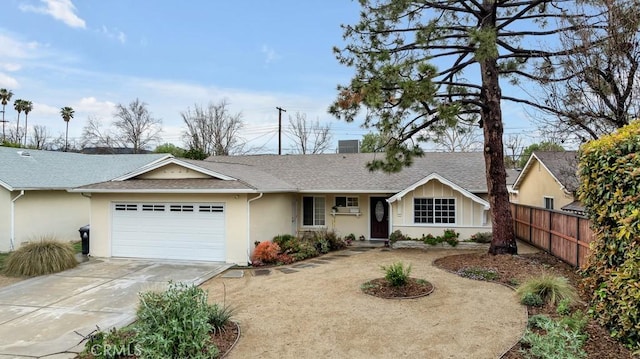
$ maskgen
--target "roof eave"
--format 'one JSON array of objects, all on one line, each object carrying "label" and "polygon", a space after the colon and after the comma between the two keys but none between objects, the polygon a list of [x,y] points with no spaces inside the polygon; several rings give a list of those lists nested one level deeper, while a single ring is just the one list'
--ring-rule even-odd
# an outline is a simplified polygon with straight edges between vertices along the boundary
[{"label": "roof eave", "polygon": [[74,188],[68,190],[68,192],[79,193],[147,193],[162,194],[166,193],[177,194],[196,194],[200,193],[213,194],[217,193],[220,194],[232,194],[253,193],[266,192],[253,189],[92,189]]}]

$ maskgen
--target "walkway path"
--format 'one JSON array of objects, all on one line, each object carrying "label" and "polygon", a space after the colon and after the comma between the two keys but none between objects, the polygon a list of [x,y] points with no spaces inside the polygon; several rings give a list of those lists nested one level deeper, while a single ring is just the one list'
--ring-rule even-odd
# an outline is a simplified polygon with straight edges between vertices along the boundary
[{"label": "walkway path", "polygon": [[[437,257],[462,253],[458,250],[412,250],[360,249],[356,248],[327,255],[293,265],[269,270],[267,275],[256,275],[255,270],[245,270],[242,278],[214,278],[203,285],[212,301],[229,304],[237,309],[235,317],[241,324],[242,338],[227,358],[309,358],[313,357],[334,358],[497,358],[519,340],[524,330],[527,318],[525,308],[521,306],[512,290],[499,284],[470,280],[435,268],[431,263]],[[425,298],[407,300],[385,300],[361,293],[360,284],[383,275],[379,265],[388,265],[398,261],[413,265],[412,277],[423,278],[435,285],[435,292]]]}]

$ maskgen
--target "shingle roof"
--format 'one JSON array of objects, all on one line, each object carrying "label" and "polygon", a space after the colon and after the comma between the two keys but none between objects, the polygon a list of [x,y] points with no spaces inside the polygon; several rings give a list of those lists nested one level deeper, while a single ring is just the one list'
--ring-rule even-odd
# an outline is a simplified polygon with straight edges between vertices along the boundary
[{"label": "shingle roof", "polygon": [[80,187],[75,190],[85,190],[89,191],[102,190],[106,192],[111,192],[114,190],[125,192],[130,191],[138,192],[142,191],[161,192],[164,190],[172,192],[196,192],[200,193],[209,191],[214,192],[222,190],[228,191],[231,190],[238,190],[238,192],[246,192],[254,189],[239,181],[220,180],[210,179],[131,179],[123,181],[108,181]]},{"label": "shingle roof", "polygon": [[[213,156],[204,161],[212,164],[233,164],[247,167],[235,167],[238,171],[230,175],[260,189],[265,178],[261,177],[261,173],[267,173],[274,179],[286,183],[302,192],[348,192],[395,193],[419,181],[432,173],[436,173],[471,192],[478,193],[486,193],[485,167],[483,154],[478,152],[468,153],[455,153],[433,152],[416,159],[412,165],[397,173],[389,174],[380,171],[370,172],[365,165],[375,159],[382,159],[383,153],[292,155]],[[216,170],[225,173],[224,166]]]},{"label": "shingle roof", "polygon": [[93,183],[102,182],[120,176],[163,158],[168,154],[108,155],[89,155],[66,152],[45,151],[4,147],[0,147],[0,182],[12,189],[68,189]]},{"label": "shingle roof", "polygon": [[577,151],[534,151],[535,154],[539,161],[543,163],[549,170],[552,174],[569,192],[574,193],[577,189],[579,185]]}]

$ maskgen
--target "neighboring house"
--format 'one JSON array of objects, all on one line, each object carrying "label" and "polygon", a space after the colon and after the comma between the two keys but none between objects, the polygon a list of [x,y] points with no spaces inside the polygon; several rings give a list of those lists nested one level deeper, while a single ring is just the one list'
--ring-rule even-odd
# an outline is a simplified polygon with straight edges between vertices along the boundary
[{"label": "neighboring house", "polygon": [[532,206],[555,210],[564,210],[582,214],[584,209],[576,197],[576,192],[579,185],[577,151],[536,151],[531,156],[513,185],[512,202]]},{"label": "neighboring house", "polygon": [[94,156],[72,153],[0,147],[0,252],[6,252],[19,247],[22,243],[39,239],[49,235],[60,240],[79,240],[79,227],[90,223],[90,199],[81,193],[69,193],[68,189],[96,182],[100,182],[120,176],[154,162],[170,156],[165,154],[143,155],[115,155]]},{"label": "neighboring house", "polygon": [[371,239],[387,239],[391,231],[398,230],[415,238],[430,233],[438,235],[448,228],[456,229],[464,239],[475,233],[489,231],[491,227],[483,153],[429,153],[398,173],[369,172],[365,164],[384,154],[360,154],[215,156],[203,161],[197,161],[168,158],[111,180],[75,188],[72,192],[91,197],[91,225],[90,254],[99,257],[136,257],[199,260],[246,264],[256,241],[270,240],[277,234],[299,234],[307,231],[332,230],[343,236],[351,233]]}]

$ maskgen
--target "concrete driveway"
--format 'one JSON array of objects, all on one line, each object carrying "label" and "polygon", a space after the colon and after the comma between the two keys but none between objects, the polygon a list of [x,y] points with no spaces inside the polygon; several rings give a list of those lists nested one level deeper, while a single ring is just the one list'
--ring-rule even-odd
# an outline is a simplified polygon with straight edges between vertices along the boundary
[{"label": "concrete driveway", "polygon": [[227,269],[230,265],[219,263],[114,259],[92,259],[71,270],[52,275],[28,279],[0,289],[0,358],[41,357],[59,353],[55,358],[70,358],[83,347],[78,345],[82,338],[78,333],[87,335],[98,327],[104,330],[129,324],[134,320],[138,301],[138,292],[165,289],[169,281],[199,284]]}]

